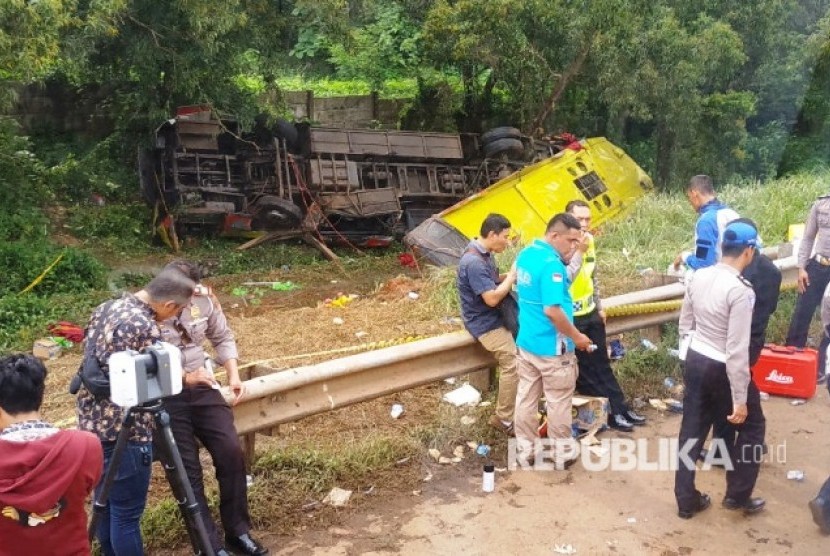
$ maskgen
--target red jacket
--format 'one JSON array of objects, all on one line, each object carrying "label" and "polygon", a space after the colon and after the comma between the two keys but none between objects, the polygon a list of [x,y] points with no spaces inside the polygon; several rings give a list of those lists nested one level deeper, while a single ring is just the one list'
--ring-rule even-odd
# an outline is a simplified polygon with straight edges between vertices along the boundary
[{"label": "red jacket", "polygon": [[19,430],[11,434],[0,434],[0,556],[37,555],[90,555],[90,547],[87,536],[87,516],[84,503],[101,476],[103,461],[101,443],[92,433],[74,430],[55,430],[42,423],[40,428]]}]

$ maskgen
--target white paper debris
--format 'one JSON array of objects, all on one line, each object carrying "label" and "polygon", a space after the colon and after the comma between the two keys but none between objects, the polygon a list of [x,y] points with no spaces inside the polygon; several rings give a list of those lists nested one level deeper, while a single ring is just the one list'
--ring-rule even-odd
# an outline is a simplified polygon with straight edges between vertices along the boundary
[{"label": "white paper debris", "polygon": [[323,501],[323,503],[336,507],[342,507],[347,504],[352,494],[352,491],[339,488],[340,487],[334,487],[326,496]]},{"label": "white paper debris", "polygon": [[459,407],[465,405],[475,405],[481,403],[481,393],[475,388],[468,384],[464,384],[464,385],[445,394],[442,399],[447,402]]}]

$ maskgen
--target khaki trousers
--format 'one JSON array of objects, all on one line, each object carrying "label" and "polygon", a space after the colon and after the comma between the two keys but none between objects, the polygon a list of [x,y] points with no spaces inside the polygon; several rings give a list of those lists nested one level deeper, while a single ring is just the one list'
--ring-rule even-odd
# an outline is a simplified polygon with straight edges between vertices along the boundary
[{"label": "khaki trousers", "polygon": [[514,416],[518,381],[517,372],[517,348],[512,335],[506,328],[501,327],[483,334],[478,339],[482,346],[494,355],[499,365],[499,379],[497,405],[495,413],[503,422],[514,422]]},{"label": "khaki trousers", "polygon": [[546,401],[548,437],[554,441],[562,441],[563,446],[568,446],[572,441],[572,399],[578,373],[578,368],[575,354],[571,353],[558,356],[538,356],[519,348],[517,357],[519,381],[516,400],[515,427],[518,453],[533,454],[535,441],[538,437],[538,402],[543,392]]}]

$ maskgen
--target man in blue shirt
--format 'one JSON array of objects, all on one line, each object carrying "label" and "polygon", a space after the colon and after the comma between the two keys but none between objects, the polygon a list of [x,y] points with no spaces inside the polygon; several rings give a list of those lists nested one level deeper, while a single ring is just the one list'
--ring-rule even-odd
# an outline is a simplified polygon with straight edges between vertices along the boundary
[{"label": "man in blue shirt", "polygon": [[492,426],[510,436],[514,434],[514,413],[517,387],[516,364],[516,345],[512,335],[505,326],[499,306],[510,293],[515,281],[515,270],[511,269],[508,273],[499,274],[493,255],[504,251],[508,244],[511,224],[502,214],[490,214],[483,220],[479,238],[472,240],[459,261],[457,281],[462,317],[466,330],[495,356],[500,369],[497,406],[495,413],[489,421]]},{"label": "man in blue shirt", "polygon": [[725,226],[740,216],[735,211],[717,199],[713,184],[712,178],[706,175],[699,175],[691,178],[686,190],[688,201],[699,215],[695,228],[695,251],[690,254],[681,254],[677,256],[674,262],[675,269],[679,269],[681,264],[685,264],[690,270],[696,270],[716,264],[720,259],[720,247]]},{"label": "man in blue shirt", "polygon": [[591,345],[590,338],[577,330],[573,323],[573,304],[569,291],[570,282],[566,267],[582,238],[581,224],[570,214],[562,213],[554,216],[548,224],[544,238],[536,240],[520,252],[516,262],[516,280],[519,299],[518,372],[519,380],[516,403],[516,424],[517,454],[521,463],[534,461],[534,443],[538,436],[538,401],[543,391],[546,400],[549,438],[554,442],[554,463],[559,468],[567,465],[575,459],[566,455],[573,442],[571,409],[577,374],[577,364],[574,348],[587,351]]}]

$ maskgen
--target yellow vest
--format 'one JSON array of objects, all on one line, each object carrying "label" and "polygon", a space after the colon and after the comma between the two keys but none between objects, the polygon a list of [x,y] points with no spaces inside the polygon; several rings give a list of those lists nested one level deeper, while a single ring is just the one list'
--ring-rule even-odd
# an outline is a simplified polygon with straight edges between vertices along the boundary
[{"label": "yellow vest", "polygon": [[594,238],[590,237],[587,251],[583,255],[582,264],[570,287],[570,293],[572,298],[574,309],[574,316],[583,316],[588,314],[595,309],[594,293],[594,274],[596,266],[596,254]]}]

